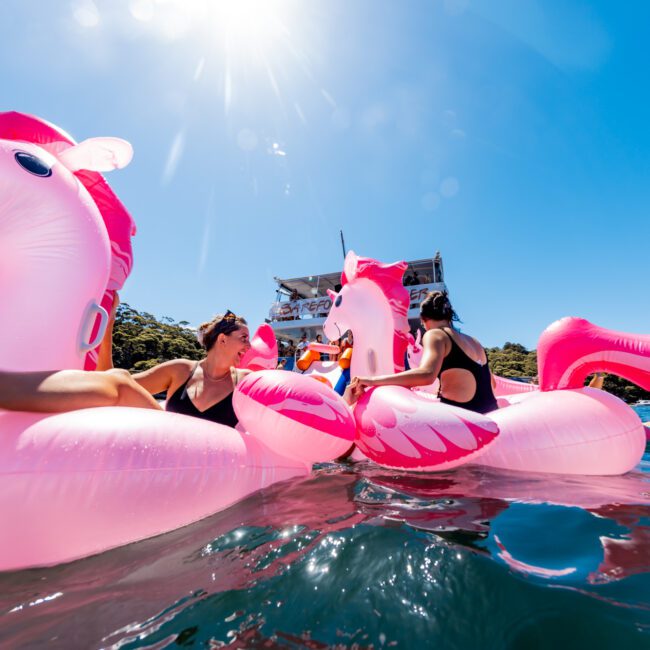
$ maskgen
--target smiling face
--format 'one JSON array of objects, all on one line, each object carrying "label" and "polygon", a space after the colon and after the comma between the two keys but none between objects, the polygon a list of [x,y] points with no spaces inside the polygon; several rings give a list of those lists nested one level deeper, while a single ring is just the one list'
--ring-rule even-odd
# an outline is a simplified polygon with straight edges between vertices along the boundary
[{"label": "smiling face", "polygon": [[214,351],[221,356],[224,361],[233,366],[238,366],[245,354],[251,347],[248,327],[243,326],[228,334],[219,334],[216,343],[210,351]]}]

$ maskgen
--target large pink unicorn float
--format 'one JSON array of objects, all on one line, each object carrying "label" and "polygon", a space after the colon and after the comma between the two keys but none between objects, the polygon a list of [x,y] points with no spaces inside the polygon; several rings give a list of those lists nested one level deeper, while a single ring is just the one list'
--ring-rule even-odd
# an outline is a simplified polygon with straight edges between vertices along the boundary
[{"label": "large pink unicorn float", "polygon": [[[502,401],[505,406],[484,416],[431,400],[431,395],[397,386],[378,387],[367,391],[354,408],[357,431],[356,445],[368,458],[386,467],[423,471],[452,468],[469,462],[522,471],[611,475],[625,473],[639,463],[645,448],[645,431],[639,417],[623,401],[606,392],[584,387],[585,378],[591,373],[599,371],[616,374],[650,389],[650,336],[631,335],[603,329],[577,318],[567,318],[554,323],[543,332],[538,347],[540,390],[521,390]],[[331,294],[333,305],[324,326],[325,335],[333,340],[349,329],[354,333],[355,349],[350,374],[364,376],[387,375],[401,370],[408,343],[408,294],[401,284],[406,263],[385,264],[350,253],[346,257],[339,294]],[[508,381],[500,385],[507,389]]]},{"label": "large pink unicorn float", "polygon": [[[313,462],[333,459],[349,448],[356,429],[350,410],[340,396],[322,384],[296,374],[269,370],[251,374],[239,387],[235,400],[242,431],[179,414],[123,407],[97,408],[54,414],[0,411],[0,508],[5,522],[0,527],[0,571],[61,563],[165,532],[201,519],[274,482],[309,472]],[[68,134],[41,119],[17,113],[1,113],[0,118],[0,300],[4,314],[0,326],[0,369],[18,371],[93,367],[92,357],[105,326],[113,292],[121,286],[130,269],[133,221],[99,173],[127,166],[133,153],[128,142],[114,138],[92,138],[77,145]],[[261,329],[244,361],[253,369],[275,367],[278,351],[268,327]]]}]

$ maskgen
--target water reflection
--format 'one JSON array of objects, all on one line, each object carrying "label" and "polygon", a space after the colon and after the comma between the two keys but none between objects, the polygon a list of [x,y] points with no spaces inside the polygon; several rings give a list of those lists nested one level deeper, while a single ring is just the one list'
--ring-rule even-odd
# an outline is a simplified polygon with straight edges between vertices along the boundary
[{"label": "water reflection", "polygon": [[[571,577],[571,584],[577,578],[590,584],[619,580],[634,574],[650,572],[650,503],[648,474],[637,471],[614,477],[592,477],[558,476],[502,471],[476,466],[468,466],[432,477],[394,473],[368,466],[358,487],[357,500],[367,512],[380,510],[384,520],[397,520],[419,530],[427,530],[456,544],[460,544],[480,553],[488,553],[506,563],[512,570],[540,578],[555,579]],[[536,558],[535,562],[523,559],[517,550]],[[548,566],[538,563],[547,556]]]},{"label": "water reflection", "polygon": [[39,645],[47,640],[51,647],[159,648],[179,645],[288,648],[415,647],[422,638],[450,647],[507,647],[529,642],[539,648],[559,639],[578,648],[599,643],[639,643],[649,627],[650,503],[647,474],[643,472],[608,478],[525,475],[472,466],[429,476],[401,473],[361,464],[322,466],[313,477],[291,480],[264,490],[225,511],[184,529],[69,565],[0,576],[0,629],[9,646]]}]

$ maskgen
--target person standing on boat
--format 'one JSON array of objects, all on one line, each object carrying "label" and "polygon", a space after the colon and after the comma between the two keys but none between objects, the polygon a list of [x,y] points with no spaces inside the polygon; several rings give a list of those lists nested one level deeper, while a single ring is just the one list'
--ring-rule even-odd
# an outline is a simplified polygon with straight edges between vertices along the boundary
[{"label": "person standing on boat", "polygon": [[452,323],[459,320],[452,307],[446,292],[431,291],[420,305],[420,316],[422,324],[426,331],[422,339],[423,356],[419,367],[395,374],[375,377],[354,377],[350,385],[352,394],[359,395],[366,387],[390,385],[397,385],[409,388],[432,384],[438,376],[440,380],[440,402],[484,414],[497,408],[497,403],[493,392],[492,379],[485,350],[477,340],[455,329]]},{"label": "person standing on boat", "polygon": [[301,354],[305,352],[306,351],[309,344],[306,334],[303,334],[300,339],[299,343],[297,344],[296,348],[299,354]]}]

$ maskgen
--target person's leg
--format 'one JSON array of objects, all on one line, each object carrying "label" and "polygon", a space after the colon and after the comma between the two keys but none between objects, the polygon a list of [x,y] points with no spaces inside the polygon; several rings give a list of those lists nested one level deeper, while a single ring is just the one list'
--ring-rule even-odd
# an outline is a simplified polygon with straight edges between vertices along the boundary
[{"label": "person's leg", "polygon": [[151,395],[136,383],[125,370],[112,370],[104,372],[89,372],[78,370],[20,372],[0,371],[0,409],[39,412],[60,412],[100,406],[129,406],[156,409],[161,408]]}]

